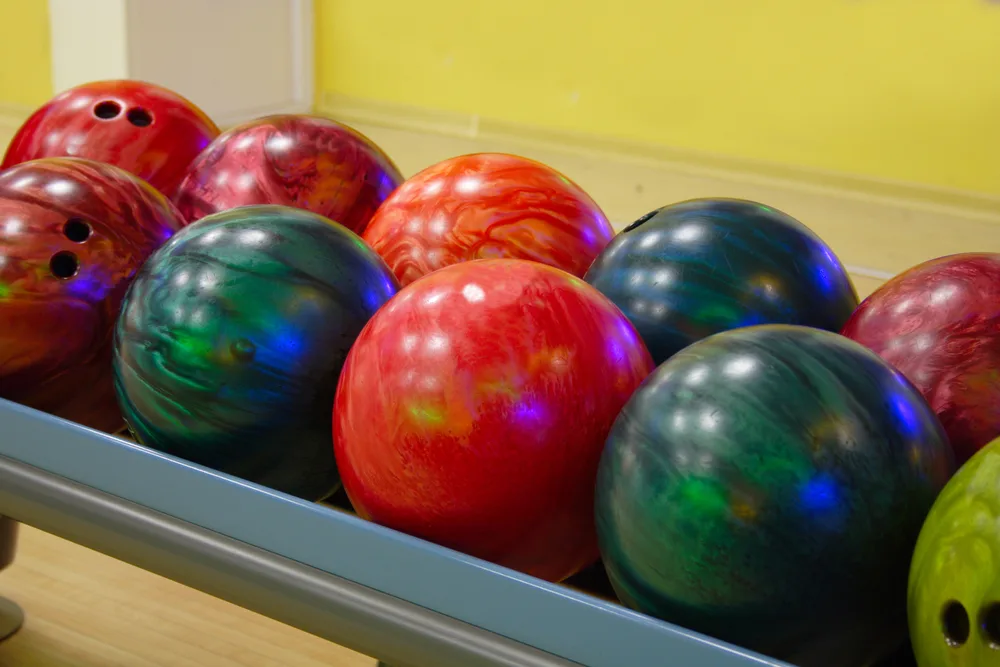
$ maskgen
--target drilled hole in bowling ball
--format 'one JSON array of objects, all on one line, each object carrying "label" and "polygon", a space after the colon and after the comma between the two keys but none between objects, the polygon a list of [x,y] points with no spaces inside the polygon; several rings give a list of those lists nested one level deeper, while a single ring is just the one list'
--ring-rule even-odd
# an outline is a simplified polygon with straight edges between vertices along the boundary
[{"label": "drilled hole in bowling ball", "polygon": [[117,117],[121,112],[121,106],[117,102],[111,101],[105,101],[95,105],[93,112],[96,117],[103,119],[111,119]]},{"label": "drilled hole in bowling ball", "polygon": [[1000,650],[1000,603],[992,603],[986,607],[981,611],[980,622],[980,627],[985,638],[991,649]]},{"label": "drilled hole in bowling ball", "polygon": [[659,209],[650,212],[644,215],[623,229],[621,233],[627,233],[636,229],[653,217],[659,212]]},{"label": "drilled hole in bowling ball", "polygon": [[127,116],[128,121],[135,126],[140,127],[149,126],[153,121],[152,115],[144,109],[140,108],[135,108],[128,111]]},{"label": "drilled hole in bowling ball", "polygon": [[83,243],[90,237],[92,230],[90,226],[85,220],[74,218],[67,221],[64,226],[63,231],[67,239],[76,243]]},{"label": "drilled hole in bowling ball", "polygon": [[970,631],[970,622],[968,614],[966,610],[962,604],[956,601],[950,601],[943,607],[941,620],[942,622],[942,630],[946,641],[949,645],[957,647],[962,645],[967,641]]},{"label": "drilled hole in bowling ball", "polygon": [[56,277],[62,279],[68,279],[76,275],[79,268],[79,263],[77,257],[73,252],[63,251],[54,255],[50,260],[50,272]]}]

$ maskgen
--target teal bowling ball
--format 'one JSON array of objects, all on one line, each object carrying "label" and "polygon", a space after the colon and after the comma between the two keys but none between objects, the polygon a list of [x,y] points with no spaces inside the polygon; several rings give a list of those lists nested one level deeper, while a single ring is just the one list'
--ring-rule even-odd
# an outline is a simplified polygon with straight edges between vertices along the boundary
[{"label": "teal bowling ball", "polygon": [[860,302],[846,270],[827,244],[806,226],[785,213],[756,202],[724,198],[690,200],[659,208],[628,226],[607,245],[588,270],[585,280],[611,299],[636,327],[658,365],[692,342],[716,333],[759,324],[793,324],[839,332]]},{"label": "teal bowling ball", "polygon": [[137,441],[153,449],[296,496],[318,501],[340,487],[333,453],[332,406],[339,375],[350,347],[371,316],[399,290],[397,282],[381,258],[351,230],[316,214],[284,206],[248,206],[210,215],[181,230],[146,262],[128,291],[115,331],[113,370],[117,394],[127,425]]},{"label": "teal bowling ball", "polygon": [[941,423],[919,393],[903,376],[862,346],[831,332],[793,325],[761,325],[718,334],[687,347],[653,372],[625,406],[609,435],[599,468],[596,511],[600,548],[613,586],[624,604],[659,618],[800,666],[862,667],[891,654],[905,639],[907,571],[922,522],[955,466]]}]

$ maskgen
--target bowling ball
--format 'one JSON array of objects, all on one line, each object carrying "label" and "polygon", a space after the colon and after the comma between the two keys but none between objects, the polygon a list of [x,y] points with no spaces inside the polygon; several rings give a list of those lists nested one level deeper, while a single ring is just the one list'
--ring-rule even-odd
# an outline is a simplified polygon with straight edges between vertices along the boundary
[{"label": "bowling ball", "polygon": [[549,166],[522,157],[500,154],[473,154],[449,159],[428,168],[407,180],[377,211],[363,237],[382,255],[403,286],[428,273],[459,262],[477,259],[510,258],[532,260],[560,268],[580,277],[613,236],[612,226],[595,202],[574,183]]},{"label": "bowling ball", "polygon": [[1000,438],[986,445],[961,467],[939,496],[925,522],[914,553],[909,575],[908,613],[913,649],[920,667],[980,666],[1000,664],[1000,502]]},{"label": "bowling ball", "polygon": [[938,420],[914,387],[900,374],[868,350],[835,333],[794,325],[761,325],[718,334],[691,345],[657,368],[623,409],[610,434],[600,465],[595,506],[601,550],[610,578],[622,602],[645,613],[800,666],[862,667],[896,649],[905,637],[906,569],[923,520],[953,469],[952,454]]},{"label": "bowling ball", "polygon": [[346,492],[359,515],[376,522],[547,580],[560,581],[596,560],[597,548],[592,503],[597,464],[607,432],[623,404],[652,368],[651,358],[631,325],[609,301],[580,280],[560,270],[524,260],[482,260],[449,266],[407,286],[369,322],[349,355],[338,389],[334,412],[335,449]]},{"label": "bowling ball", "polygon": [[192,165],[175,199],[186,220],[193,221],[213,213],[241,206],[261,204],[284,205],[305,209],[331,219],[358,233],[364,229],[375,210],[404,179],[387,155],[367,137],[344,125],[328,119],[302,115],[278,115],[255,120],[229,130],[221,135],[199,155]]},{"label": "bowling ball", "polygon": [[866,299],[847,322],[842,333],[870,348],[906,375],[921,391],[942,422],[960,463],[965,461],[981,447],[1000,435],[1000,253],[969,253],[948,256],[925,262],[888,281]]},{"label": "bowling ball", "polygon": [[124,425],[115,397],[111,374],[112,332],[127,286],[146,259],[183,225],[172,203],[147,183],[114,166],[78,158],[49,158],[26,162],[0,172],[0,397],[100,430],[114,432]]},{"label": "bowling ball", "polygon": [[658,365],[689,344],[715,333],[758,324],[794,324],[838,332],[858,304],[858,296],[843,266],[825,243],[800,222],[775,209],[750,201],[727,199],[697,199],[666,206],[645,215],[618,234],[591,266],[584,279],[610,298],[635,324]]},{"label": "bowling ball", "polygon": [[144,82],[129,80],[111,80],[84,84],[61,93],[32,114],[11,140],[2,164],[3,169],[28,160],[49,157],[81,157],[112,164],[139,176],[168,196],[172,196],[192,160],[219,134],[219,130],[208,116],[188,100],[165,88]]},{"label": "bowling ball", "polygon": [[285,206],[252,206],[216,214],[185,228],[148,260],[129,291],[115,331],[114,378],[123,413],[136,440],[151,448],[303,498],[320,500],[338,487],[330,420],[336,384],[348,350],[370,316],[398,290],[393,277],[380,258],[351,231],[318,215]]}]

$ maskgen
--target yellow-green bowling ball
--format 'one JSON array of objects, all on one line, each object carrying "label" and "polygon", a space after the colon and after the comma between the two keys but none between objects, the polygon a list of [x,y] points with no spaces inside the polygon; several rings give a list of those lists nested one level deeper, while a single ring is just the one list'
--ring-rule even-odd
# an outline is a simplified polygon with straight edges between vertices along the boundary
[{"label": "yellow-green bowling ball", "polygon": [[945,667],[1000,666],[1000,438],[985,447],[960,468],[938,497],[922,528],[911,565],[908,593],[908,619],[915,656],[920,667]]}]

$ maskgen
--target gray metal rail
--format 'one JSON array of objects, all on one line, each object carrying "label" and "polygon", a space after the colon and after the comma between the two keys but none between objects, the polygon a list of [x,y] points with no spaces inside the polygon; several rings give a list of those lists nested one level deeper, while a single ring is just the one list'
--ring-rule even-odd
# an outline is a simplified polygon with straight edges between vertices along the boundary
[{"label": "gray metal rail", "polygon": [[6,515],[400,667],[568,667],[645,667],[650,664],[709,667],[743,667],[781,664],[559,586],[548,584],[380,527],[321,506],[305,502],[159,454],[133,444],[0,400],[0,514]]},{"label": "gray metal rail", "polygon": [[464,665],[470,667],[569,667],[572,663],[472,626],[260,549],[3,457],[0,461],[0,511],[26,523],[267,616],[400,667],[427,665]]}]

